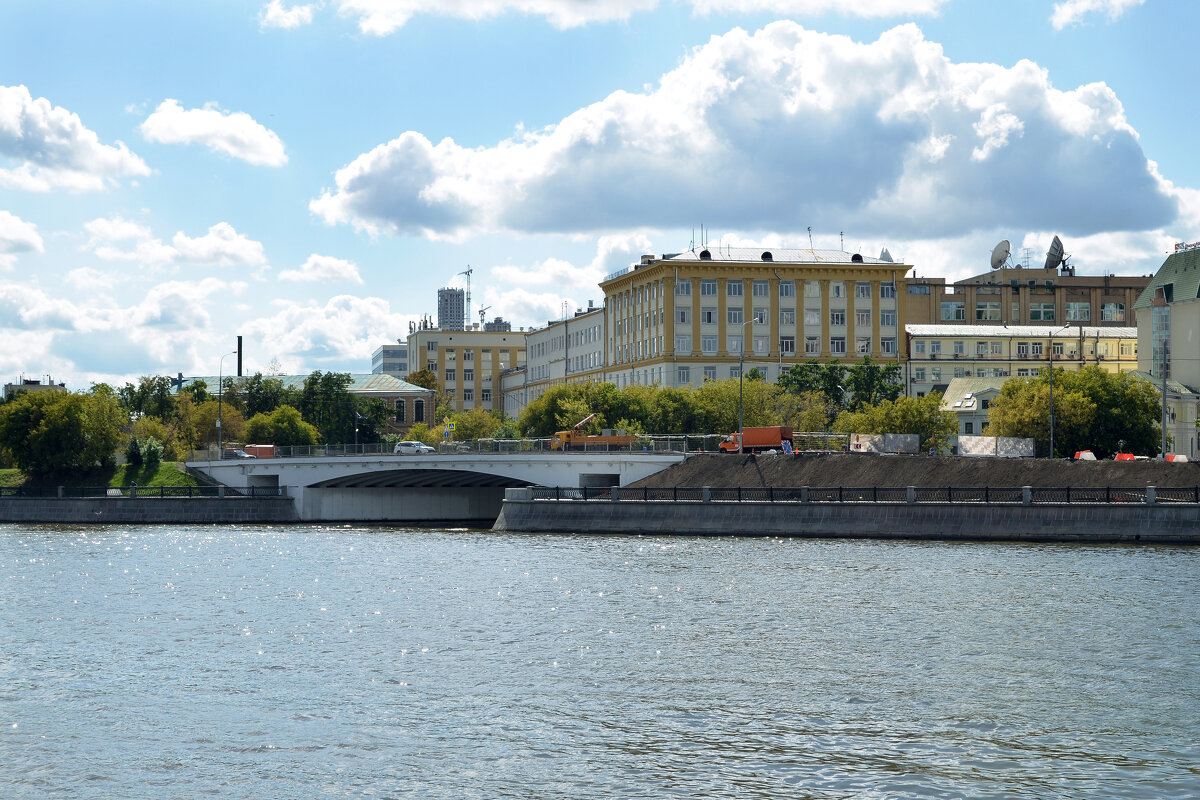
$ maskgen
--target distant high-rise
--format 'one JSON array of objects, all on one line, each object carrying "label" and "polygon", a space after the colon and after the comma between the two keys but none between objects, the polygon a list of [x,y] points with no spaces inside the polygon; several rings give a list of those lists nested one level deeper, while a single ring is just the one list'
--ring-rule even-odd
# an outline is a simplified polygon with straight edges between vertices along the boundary
[{"label": "distant high-rise", "polygon": [[489,332],[506,332],[511,331],[511,323],[498,316],[491,321],[484,323],[483,330]]},{"label": "distant high-rise", "polygon": [[438,291],[438,328],[442,330],[451,330],[464,331],[466,326],[466,312],[465,293],[463,289],[453,288],[443,288]]}]

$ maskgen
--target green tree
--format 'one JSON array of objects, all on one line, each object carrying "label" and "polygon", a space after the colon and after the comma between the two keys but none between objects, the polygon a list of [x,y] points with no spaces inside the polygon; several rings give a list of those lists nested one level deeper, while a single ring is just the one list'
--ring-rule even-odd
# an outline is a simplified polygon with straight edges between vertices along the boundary
[{"label": "green tree", "polygon": [[291,406],[282,405],[269,412],[259,413],[247,421],[245,429],[246,438],[255,443],[273,444],[281,446],[302,446],[318,444],[320,434],[316,427],[304,421],[299,411]]},{"label": "green tree", "polygon": [[[1049,379],[1035,378],[1013,378],[1005,382],[999,395],[990,403],[988,435],[1033,439],[1038,456],[1056,457],[1049,449]],[[1096,404],[1081,392],[1061,386],[1058,376],[1062,374],[1062,370],[1056,370],[1054,397],[1055,423],[1055,452],[1068,453],[1091,448],[1082,444],[1090,439],[1089,433],[1097,412]]]},{"label": "green tree", "polygon": [[1108,458],[1121,451],[1123,441],[1125,451],[1148,455],[1157,455],[1161,448],[1161,393],[1151,382],[1130,373],[1110,373],[1095,364],[1075,371],[1064,371],[1055,375],[1055,417],[1060,415],[1059,391],[1077,392],[1090,400],[1095,405],[1096,413],[1089,428],[1080,439],[1064,438],[1060,447],[1058,427],[1056,422],[1056,448],[1063,454],[1090,448],[1098,458]]},{"label": "green tree", "polygon": [[100,392],[76,393],[60,391],[43,391],[26,393],[0,408],[0,443],[12,456],[14,462],[26,475],[36,478],[51,477],[111,464],[114,453],[121,439],[121,424],[124,416],[115,393],[105,385]]},{"label": "green tree", "polygon": [[405,381],[411,384],[427,389],[435,391],[440,391],[440,386],[437,375],[433,370],[426,368],[421,369],[410,373],[406,376]]},{"label": "green tree", "polygon": [[778,385],[788,393],[798,395],[808,392],[816,391],[820,392],[839,409],[845,406],[846,389],[845,384],[845,367],[840,361],[831,361],[823,364],[817,360],[813,359],[800,364],[794,365],[779,378]]},{"label": "green tree", "polygon": [[246,380],[243,389],[245,395],[244,414],[249,418],[264,413],[269,413],[285,403],[285,386],[282,379],[275,377],[264,377],[261,372],[257,372]]},{"label": "green tree", "polygon": [[304,419],[318,428],[324,443],[343,443],[353,441],[356,405],[348,389],[353,380],[349,374],[315,371],[305,378],[301,392],[299,409]]},{"label": "green tree", "polygon": [[117,393],[121,405],[130,416],[152,416],[161,419],[168,419],[173,415],[175,403],[174,384],[170,378],[163,376],[143,376],[136,387],[128,382]]},{"label": "green tree", "polygon": [[496,429],[500,426],[500,418],[494,413],[478,407],[465,412],[457,412],[451,416],[451,422],[455,425],[452,438],[457,441],[471,441],[484,438],[492,438]]},{"label": "green tree", "polygon": [[849,395],[848,409],[855,411],[887,401],[895,401],[903,391],[902,370],[899,364],[893,362],[881,363],[872,362],[868,356],[864,356],[862,360],[851,365],[845,371],[844,386]]},{"label": "green tree", "polygon": [[934,392],[918,398],[902,397],[891,400],[885,400],[875,405],[862,407],[859,411],[845,410],[838,415],[833,425],[835,431],[845,433],[881,434],[891,433],[920,435],[920,450],[932,447],[939,447],[957,432],[957,420],[952,412],[942,410],[942,394]]}]

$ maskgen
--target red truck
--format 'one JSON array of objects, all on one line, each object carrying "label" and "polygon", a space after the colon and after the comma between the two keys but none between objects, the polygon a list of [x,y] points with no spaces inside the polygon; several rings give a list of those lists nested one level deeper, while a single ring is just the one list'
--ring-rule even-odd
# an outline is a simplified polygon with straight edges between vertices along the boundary
[{"label": "red truck", "polygon": [[[742,452],[748,453],[772,450],[783,450],[785,440],[788,444],[787,450],[791,450],[794,446],[793,435],[793,429],[789,426],[767,426],[763,427],[747,427],[743,429],[745,438]],[[739,435],[737,431],[729,435],[719,445],[721,452],[734,453],[739,452]]]}]

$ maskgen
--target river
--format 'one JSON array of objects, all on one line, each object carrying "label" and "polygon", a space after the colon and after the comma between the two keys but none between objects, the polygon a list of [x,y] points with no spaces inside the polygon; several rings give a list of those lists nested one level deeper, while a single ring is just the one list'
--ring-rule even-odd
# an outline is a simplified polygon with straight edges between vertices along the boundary
[{"label": "river", "polygon": [[834,541],[788,539],[531,536],[470,531],[340,527],[0,527],[0,796],[7,798],[554,798],[1188,798],[1200,795],[1200,548]]}]

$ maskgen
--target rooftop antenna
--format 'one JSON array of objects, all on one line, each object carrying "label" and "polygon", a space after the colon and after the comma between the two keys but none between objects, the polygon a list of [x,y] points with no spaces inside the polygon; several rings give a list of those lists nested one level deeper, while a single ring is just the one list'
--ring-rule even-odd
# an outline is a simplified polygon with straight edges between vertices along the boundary
[{"label": "rooftop antenna", "polygon": [[1058,269],[1061,265],[1065,274],[1073,274],[1073,267],[1067,264],[1067,260],[1071,256],[1064,253],[1064,247],[1059,236],[1055,235],[1048,251],[1044,267],[1048,270]]},{"label": "rooftop antenna", "polygon": [[1011,252],[1011,246],[1009,240],[1001,240],[993,249],[990,262],[992,269],[1000,269],[1004,267],[1008,259]]},{"label": "rooftop antenna", "polygon": [[464,308],[469,310],[471,303],[471,292],[470,287],[473,270],[468,263],[466,270],[456,274],[461,275],[465,275],[467,284],[465,298],[465,303]]},{"label": "rooftop antenna", "polygon": [[840,244],[840,249],[844,252],[845,248],[844,247],[844,232],[839,232]]},{"label": "rooftop antenna", "polygon": [[810,242],[810,251],[816,252],[813,245],[812,230],[811,226],[808,226],[807,229]]}]

